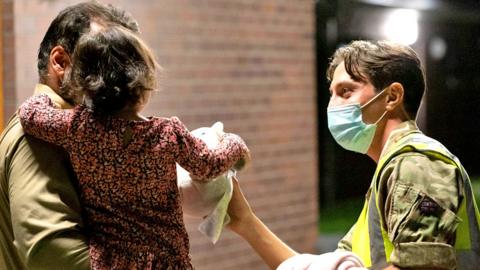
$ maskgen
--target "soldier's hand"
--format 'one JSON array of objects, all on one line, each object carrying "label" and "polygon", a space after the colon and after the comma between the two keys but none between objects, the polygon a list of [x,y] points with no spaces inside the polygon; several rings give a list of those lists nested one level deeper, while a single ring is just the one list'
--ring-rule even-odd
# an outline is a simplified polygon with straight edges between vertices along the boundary
[{"label": "soldier's hand", "polygon": [[228,213],[230,217],[230,223],[228,224],[228,228],[237,233],[241,235],[243,230],[248,229],[248,224],[254,216],[253,212],[248,202],[243,194],[237,179],[233,176],[233,193],[228,209]]}]

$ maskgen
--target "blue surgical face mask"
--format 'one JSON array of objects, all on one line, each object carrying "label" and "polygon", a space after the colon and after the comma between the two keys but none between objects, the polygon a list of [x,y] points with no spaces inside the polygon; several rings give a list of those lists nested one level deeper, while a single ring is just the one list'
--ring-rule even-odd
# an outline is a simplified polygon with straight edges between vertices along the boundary
[{"label": "blue surgical face mask", "polygon": [[330,131],[336,142],[346,149],[352,151],[364,154],[368,151],[374,137],[378,122],[386,115],[387,111],[385,111],[381,117],[373,124],[367,124],[362,121],[362,109],[373,101],[387,89],[387,87],[378,94],[365,104],[362,106],[358,103],[349,104],[340,106],[330,107],[327,110],[328,126]]}]

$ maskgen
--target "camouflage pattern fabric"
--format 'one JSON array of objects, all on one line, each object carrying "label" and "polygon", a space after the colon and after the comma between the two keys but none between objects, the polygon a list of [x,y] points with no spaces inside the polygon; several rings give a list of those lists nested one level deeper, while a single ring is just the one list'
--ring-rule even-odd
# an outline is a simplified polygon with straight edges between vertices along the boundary
[{"label": "camouflage pattern fabric", "polygon": [[[379,198],[382,222],[388,234],[390,240],[395,246],[394,250],[390,257],[390,263],[400,267],[438,267],[450,269],[454,269],[456,264],[455,248],[453,246],[455,239],[455,231],[461,220],[455,215],[460,204],[461,178],[460,173],[456,167],[452,165],[416,152],[408,152],[399,155],[392,159],[385,167],[380,177],[379,184]],[[414,121],[403,122],[397,130],[393,130],[383,150],[382,155],[390,150],[393,144],[413,131],[418,130]],[[351,250],[352,228],[338,244],[338,250]],[[365,197],[368,201],[370,194],[370,189]]]}]

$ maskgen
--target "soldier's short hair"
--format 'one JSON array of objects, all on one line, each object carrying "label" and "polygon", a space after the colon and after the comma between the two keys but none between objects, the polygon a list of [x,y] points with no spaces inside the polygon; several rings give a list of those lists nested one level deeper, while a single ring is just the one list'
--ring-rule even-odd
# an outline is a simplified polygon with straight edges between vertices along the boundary
[{"label": "soldier's short hair", "polygon": [[412,119],[416,116],[421,100],[426,88],[425,75],[424,69],[418,56],[413,49],[406,45],[388,41],[365,41],[354,41],[347,45],[336,50],[330,61],[327,71],[327,79],[331,82],[335,70],[340,63],[344,62],[346,70],[352,79],[356,81],[369,82],[374,86],[377,92],[380,91],[392,83],[397,82],[401,84],[404,88],[404,105],[406,110]]}]

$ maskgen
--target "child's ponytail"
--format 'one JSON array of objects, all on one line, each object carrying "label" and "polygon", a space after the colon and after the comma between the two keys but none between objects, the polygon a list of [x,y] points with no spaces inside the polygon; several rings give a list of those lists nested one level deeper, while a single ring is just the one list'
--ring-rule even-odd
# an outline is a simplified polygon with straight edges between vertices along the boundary
[{"label": "child's ponytail", "polygon": [[75,93],[77,102],[83,102],[92,109],[95,114],[112,114],[128,106],[134,106],[143,100],[144,92],[156,89],[156,74],[158,66],[150,50],[143,41],[130,31],[122,27],[116,26],[110,26],[85,35],[81,38],[74,52],[72,62],[72,70],[66,74],[66,82],[63,87]]}]

